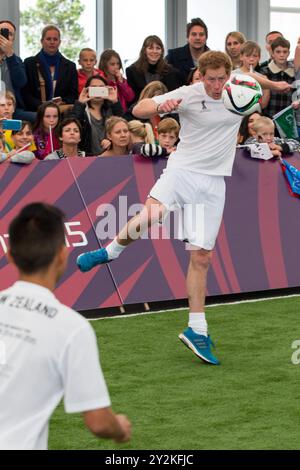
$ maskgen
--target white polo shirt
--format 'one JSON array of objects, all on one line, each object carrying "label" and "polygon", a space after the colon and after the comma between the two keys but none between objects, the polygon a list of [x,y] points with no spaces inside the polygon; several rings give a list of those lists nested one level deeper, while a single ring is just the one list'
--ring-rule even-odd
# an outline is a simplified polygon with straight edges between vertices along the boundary
[{"label": "white polo shirt", "polygon": [[160,96],[156,96],[152,98],[157,104],[161,103],[168,99],[183,99],[178,109],[181,127],[179,136],[180,140],[176,150],[170,156],[168,160],[167,169],[172,168],[179,168],[210,175],[215,175],[230,176],[236,151],[237,136],[242,117],[232,113],[225,108],[222,100],[215,100],[207,95],[203,82],[199,82],[193,85],[183,87]]},{"label": "white polo shirt", "polygon": [[0,449],[46,449],[48,440],[48,424],[50,417],[62,398],[64,398],[65,411],[71,413],[109,407],[111,403],[99,361],[97,344],[95,334],[89,323],[77,313],[59,302],[50,290],[36,284],[18,281],[10,288],[0,293]]}]

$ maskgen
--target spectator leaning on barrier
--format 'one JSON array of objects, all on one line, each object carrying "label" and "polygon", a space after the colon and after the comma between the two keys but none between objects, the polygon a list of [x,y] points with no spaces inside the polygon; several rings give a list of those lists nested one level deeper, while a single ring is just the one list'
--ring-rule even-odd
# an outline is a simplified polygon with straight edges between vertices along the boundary
[{"label": "spectator leaning on barrier", "polygon": [[28,120],[33,122],[35,118],[35,113],[29,112],[24,110],[24,102],[22,96],[21,90],[27,84],[27,79],[24,65],[20,57],[15,54],[13,50],[16,31],[15,25],[10,20],[2,20],[0,23],[0,28],[2,32],[0,35],[0,69],[1,79],[5,84],[6,90],[12,92],[16,98],[16,104],[14,114],[14,119]]},{"label": "spectator leaning on barrier", "polygon": [[253,127],[253,137],[247,139],[245,144],[267,143],[274,157],[280,157],[284,154],[290,154],[297,151],[299,147],[299,142],[294,139],[285,139],[279,138],[274,136],[275,131],[275,127],[274,123],[269,117],[262,116],[254,122]]},{"label": "spectator leaning on barrier", "polygon": [[[14,95],[11,91],[6,91],[4,95],[0,96],[0,118],[8,119],[8,120],[13,118],[14,113],[16,105],[16,99]],[[6,151],[10,152],[15,146],[14,140],[12,138],[12,130],[8,130],[4,131]],[[31,151],[37,150],[33,141],[29,149]]]},{"label": "spectator leaning on barrier", "polygon": [[121,156],[128,155],[129,151],[130,135],[128,123],[124,118],[113,116],[107,119],[105,128],[106,132],[106,137],[110,142],[110,148],[101,154],[101,157]]},{"label": "spectator leaning on barrier", "polygon": [[34,153],[30,151],[30,147],[33,142],[33,135],[32,126],[29,121],[22,121],[21,130],[13,130],[11,134],[11,139],[13,140],[14,146],[13,150],[7,153],[7,158],[11,163],[26,164],[30,164],[35,158]]},{"label": "spectator leaning on barrier", "polygon": [[198,62],[201,55],[209,49],[206,43],[208,36],[208,30],[204,21],[199,18],[193,18],[190,23],[187,24],[186,32],[188,42],[185,46],[169,50],[166,58],[167,62],[181,72],[182,78],[184,84],[187,83],[187,79],[191,69],[198,65]]},{"label": "spectator leaning on barrier", "polygon": [[59,125],[61,117],[59,106],[55,102],[49,101],[44,103],[38,108],[37,117],[36,121],[34,125],[34,139],[36,147],[35,156],[40,160],[42,160],[48,155],[55,150],[57,150],[61,147],[58,139],[56,135],[56,131]]},{"label": "spectator leaning on barrier", "polygon": [[27,58],[24,62],[28,81],[26,86],[22,89],[23,97],[28,110],[36,111],[43,102],[54,99],[61,108],[62,113],[66,109],[66,105],[72,105],[78,97],[78,76],[75,64],[63,56],[59,51],[61,40],[60,30],[54,25],[48,25],[43,29],[41,40],[42,48],[37,55]]},{"label": "spectator leaning on barrier", "polygon": [[44,158],[44,160],[55,160],[68,158],[75,157],[85,157],[85,153],[83,151],[79,150],[78,146],[82,138],[82,128],[80,122],[76,118],[72,117],[68,117],[63,120],[60,125],[58,133],[61,144],[61,148],[58,150],[56,150]]}]

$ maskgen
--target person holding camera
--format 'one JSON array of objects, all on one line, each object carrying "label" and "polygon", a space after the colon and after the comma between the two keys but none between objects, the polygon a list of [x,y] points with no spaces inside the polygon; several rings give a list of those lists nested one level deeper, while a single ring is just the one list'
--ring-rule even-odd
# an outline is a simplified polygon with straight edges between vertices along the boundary
[{"label": "person holding camera", "polygon": [[27,120],[34,123],[35,117],[35,113],[25,111],[24,107],[24,103],[21,92],[22,88],[26,85],[27,79],[24,65],[20,57],[17,56],[14,52],[14,43],[16,31],[15,25],[10,20],[0,20],[0,69],[1,81],[4,82],[6,91],[12,92],[16,98],[16,106],[14,114],[14,119]]},{"label": "person holding camera", "polygon": [[83,131],[82,133],[83,137],[80,146],[87,156],[95,156],[99,155],[110,147],[110,142],[105,137],[105,126],[107,118],[113,115],[119,116],[123,116],[123,109],[119,100],[117,88],[108,86],[107,81],[99,74],[88,79],[85,86],[80,94],[78,101],[75,102],[72,113],[81,123]]}]

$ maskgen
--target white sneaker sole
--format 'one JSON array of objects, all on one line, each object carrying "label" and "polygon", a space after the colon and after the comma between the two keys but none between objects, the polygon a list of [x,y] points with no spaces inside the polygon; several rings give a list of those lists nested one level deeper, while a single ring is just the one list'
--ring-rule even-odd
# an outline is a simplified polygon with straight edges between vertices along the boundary
[{"label": "white sneaker sole", "polygon": [[203,357],[190,341],[185,335],[181,333],[178,337],[190,350],[204,362],[208,364],[215,365],[219,365],[214,362],[209,361],[207,358]]}]

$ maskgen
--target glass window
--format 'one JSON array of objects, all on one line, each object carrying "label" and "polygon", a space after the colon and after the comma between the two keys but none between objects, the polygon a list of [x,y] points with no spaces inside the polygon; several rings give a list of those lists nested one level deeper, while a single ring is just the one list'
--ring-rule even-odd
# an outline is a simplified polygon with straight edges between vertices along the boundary
[{"label": "glass window", "polygon": [[113,0],[113,47],[120,55],[125,69],[128,66],[137,59],[144,40],[148,35],[158,35],[165,45],[165,2],[162,0]]},{"label": "glass window", "polygon": [[270,30],[272,31],[274,30],[279,31],[283,34],[285,38],[289,40],[291,44],[291,51],[290,58],[293,58],[296,45],[297,45],[297,41],[300,34],[299,26],[300,22],[300,14],[294,13],[271,12],[270,19]]},{"label": "glass window", "polygon": [[[81,5],[83,10],[78,19],[78,23],[83,29],[81,37],[78,32],[73,32],[73,37],[77,37],[79,38],[76,44],[68,38],[67,38],[62,35],[62,43],[60,49],[62,53],[72,60],[77,61],[78,55],[78,50],[84,47],[90,47],[96,50],[96,0],[90,0],[87,2],[81,0]],[[20,38],[20,56],[24,59],[29,56],[37,54],[41,46],[40,42],[41,32],[43,28],[47,23],[36,20],[33,27],[32,21],[23,19],[21,17]],[[20,14],[31,11],[28,9],[32,8],[36,9],[38,5],[36,0],[20,0]],[[46,22],[56,24],[56,18],[55,14],[51,15],[47,10],[47,2],[44,2],[45,7],[45,11],[38,10],[43,16],[47,18]],[[57,0],[57,8],[59,8],[62,3],[60,0]],[[33,18],[38,18],[39,15],[32,15]]]},{"label": "glass window", "polygon": [[[207,44],[211,49],[224,51],[225,45],[225,38],[228,32],[233,31],[237,29],[237,1],[235,0],[216,0],[187,0],[187,17],[189,22],[191,18],[199,17],[206,23],[208,30],[208,37]],[[226,4],[226,9],[224,9],[224,4]]]},{"label": "glass window", "polygon": [[[291,45],[291,51],[290,58],[293,58],[295,49],[300,33],[299,26],[300,22],[300,4],[299,0],[271,0],[270,5],[271,9],[270,14],[270,30],[278,30],[290,41]],[[295,12],[288,11],[289,8],[294,8],[299,11],[299,13],[295,11]],[[280,7],[280,12],[275,10]],[[283,11],[286,9],[287,11]]]},{"label": "glass window", "polygon": [[271,8],[273,7],[292,8],[299,8],[300,10],[300,4],[299,0],[271,0],[270,3]]}]

